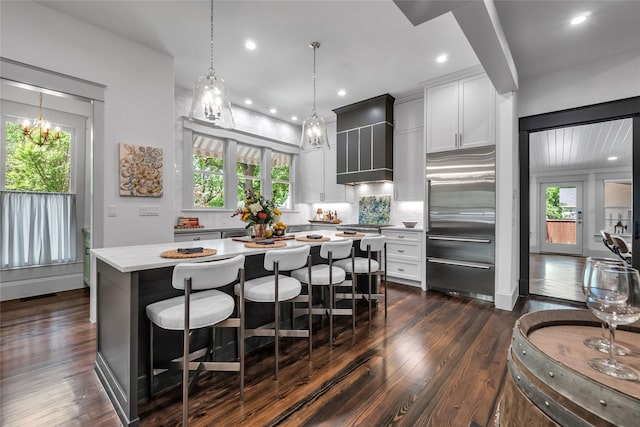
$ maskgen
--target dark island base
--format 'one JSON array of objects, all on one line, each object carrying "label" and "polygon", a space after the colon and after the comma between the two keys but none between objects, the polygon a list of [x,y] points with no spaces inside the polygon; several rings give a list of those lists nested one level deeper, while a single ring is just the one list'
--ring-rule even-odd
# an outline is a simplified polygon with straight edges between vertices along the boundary
[{"label": "dark island base", "polygon": [[[150,325],[144,308],[151,303],[183,294],[171,286],[172,267],[126,273],[122,273],[98,259],[97,264],[98,287],[97,342],[96,371],[125,426],[139,426],[138,401],[147,400],[149,393],[148,385]],[[154,356],[157,367],[182,355],[182,332],[154,328]],[[214,339],[216,360],[235,360],[237,356],[236,345],[237,330],[233,328],[216,328]],[[246,328],[253,328],[274,322],[274,308],[272,304],[246,303]],[[270,274],[263,269],[264,254],[246,257],[245,276],[247,280]],[[155,377],[154,387],[156,393],[179,383],[182,377],[179,373],[168,371]],[[191,351],[207,347],[210,341],[210,329],[194,331]],[[246,340],[246,353],[273,342],[272,337],[252,337]],[[281,304],[281,318],[283,326],[290,327],[292,320],[291,304]],[[367,292],[368,282],[364,276],[358,283],[358,290],[363,293]],[[313,263],[320,262],[319,247],[311,247]],[[313,299],[315,305],[321,302],[321,288],[315,288]],[[306,315],[295,320],[296,327],[307,327]],[[233,284],[220,289],[233,295]]]}]

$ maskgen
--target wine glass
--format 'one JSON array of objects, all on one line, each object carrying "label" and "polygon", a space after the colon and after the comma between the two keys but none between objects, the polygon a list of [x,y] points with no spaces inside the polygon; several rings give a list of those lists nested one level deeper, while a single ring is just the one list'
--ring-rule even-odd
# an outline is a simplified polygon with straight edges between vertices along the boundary
[{"label": "wine glass", "polygon": [[[588,289],[591,276],[598,268],[602,264],[623,266],[627,266],[622,260],[610,258],[594,257],[588,257],[584,266],[582,288],[586,301],[588,294]],[[601,324],[601,336],[585,339],[584,345],[592,349],[608,354],[610,345],[608,338],[606,338],[608,326],[606,322],[602,321]],[[619,344],[618,344],[613,348],[617,356],[624,356],[630,352],[627,348]]]},{"label": "wine glass", "polygon": [[608,359],[597,358],[589,359],[588,363],[593,369],[610,376],[626,380],[638,380],[638,374],[631,368],[615,360],[615,330],[617,325],[632,323],[640,319],[640,276],[637,270],[628,267],[606,264],[602,264],[592,274],[588,289],[587,304],[595,316],[609,324],[610,340],[609,355]]}]

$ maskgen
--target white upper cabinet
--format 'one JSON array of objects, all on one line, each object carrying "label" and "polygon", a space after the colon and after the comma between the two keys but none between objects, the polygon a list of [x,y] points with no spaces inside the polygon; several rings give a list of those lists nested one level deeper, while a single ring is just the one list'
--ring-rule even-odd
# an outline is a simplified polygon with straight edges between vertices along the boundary
[{"label": "white upper cabinet", "polygon": [[404,201],[421,201],[424,197],[424,120],[424,100],[421,98],[406,102],[394,104],[394,117],[395,121],[394,132],[394,199]]},{"label": "white upper cabinet", "polygon": [[425,97],[427,124],[427,153],[488,145],[495,144],[495,90],[486,74],[481,74],[430,88],[425,89]]},{"label": "white upper cabinet", "polygon": [[329,122],[327,124],[328,140],[332,149],[326,151],[313,149],[315,150],[304,151],[300,153],[300,200],[302,203],[335,202],[349,202],[353,201],[354,189],[350,186],[337,183],[336,122]]}]

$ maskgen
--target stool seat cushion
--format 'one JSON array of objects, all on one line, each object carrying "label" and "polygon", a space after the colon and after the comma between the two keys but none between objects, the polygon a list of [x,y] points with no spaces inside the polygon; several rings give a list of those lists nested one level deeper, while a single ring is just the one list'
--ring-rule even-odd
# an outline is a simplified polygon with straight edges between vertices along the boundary
[{"label": "stool seat cushion", "polygon": [[[329,285],[329,275],[330,269],[328,264],[319,264],[317,265],[313,265],[311,275],[313,285]],[[345,270],[334,265],[332,269],[332,281],[334,285],[342,282],[345,280],[346,276]],[[291,275],[302,283],[309,284],[308,272],[308,268],[302,268],[292,272]]]},{"label": "stool seat cushion", "polygon": [[[365,274],[369,272],[369,262],[367,258],[355,257],[355,271],[353,271],[352,262],[351,258],[343,259],[334,262],[334,266],[339,267],[343,269],[348,273]],[[371,271],[376,272],[379,268],[379,263],[375,260],[371,259]]]},{"label": "stool seat cushion", "polygon": [[[245,300],[255,302],[275,302],[275,280],[274,276],[266,276],[246,281],[245,284]],[[301,284],[297,279],[282,275],[279,275],[279,301],[286,301],[297,297],[301,292]],[[236,295],[240,295],[240,285],[236,283],[235,288]]]},{"label": "stool seat cushion", "polygon": [[[190,295],[190,315],[189,323],[190,329],[196,329],[213,325],[222,321],[230,317],[234,310],[235,304],[233,297],[223,292],[216,290],[207,290],[209,291],[195,292]],[[170,330],[184,330],[184,295],[172,298],[153,303],[146,307],[146,312],[149,319],[154,323],[162,328]]]}]

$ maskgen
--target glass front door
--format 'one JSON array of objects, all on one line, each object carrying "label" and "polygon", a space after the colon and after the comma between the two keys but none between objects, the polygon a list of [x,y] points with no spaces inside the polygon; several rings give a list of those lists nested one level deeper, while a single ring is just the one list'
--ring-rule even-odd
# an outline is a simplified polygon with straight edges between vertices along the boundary
[{"label": "glass front door", "polygon": [[541,214],[540,239],[542,252],[582,255],[582,226],[583,222],[582,199],[582,183],[546,183],[541,185],[541,204],[542,210]]}]

